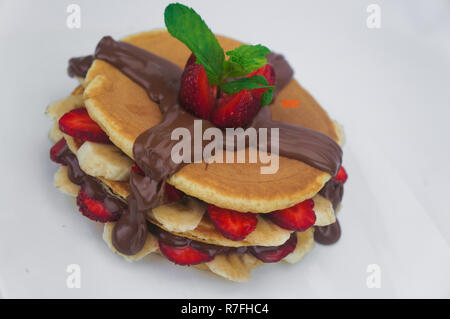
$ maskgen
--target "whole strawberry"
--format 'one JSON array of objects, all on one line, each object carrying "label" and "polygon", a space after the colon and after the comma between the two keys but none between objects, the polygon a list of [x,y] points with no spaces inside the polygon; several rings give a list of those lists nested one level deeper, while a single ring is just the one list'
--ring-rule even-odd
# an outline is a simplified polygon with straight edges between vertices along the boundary
[{"label": "whole strawberry", "polygon": [[[182,75],[179,97],[180,104],[188,111],[201,118],[210,120],[218,127],[233,127],[244,126],[250,122],[262,106],[267,105],[271,102],[274,88],[275,76],[272,66],[268,65],[266,57],[271,51],[261,44],[253,45],[244,44],[230,51],[224,52],[213,32],[208,27],[201,17],[193,9],[178,3],[167,5],[164,15],[165,23],[170,34],[185,44],[192,52]],[[217,96],[221,97],[217,101]]]},{"label": "whole strawberry", "polygon": [[209,85],[207,75],[203,66],[195,63],[197,58],[192,54],[187,63],[181,78],[181,86],[179,96],[180,103],[184,108],[200,118],[209,119],[216,101],[217,87]]}]

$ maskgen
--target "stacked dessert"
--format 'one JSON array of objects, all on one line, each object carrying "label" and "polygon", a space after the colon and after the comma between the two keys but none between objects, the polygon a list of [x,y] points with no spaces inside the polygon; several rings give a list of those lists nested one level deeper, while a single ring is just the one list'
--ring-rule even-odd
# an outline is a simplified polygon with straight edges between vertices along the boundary
[{"label": "stacked dessert", "polygon": [[[60,190],[75,197],[80,212],[88,218],[105,224],[103,238],[111,249],[129,261],[136,261],[151,253],[159,253],[177,265],[194,265],[233,281],[249,280],[251,269],[264,263],[282,262],[295,263],[314,247],[314,240],[325,245],[337,242],[341,231],[334,214],[340,205],[347,176],[342,164],[343,131],[292,77],[293,71],[283,57],[260,45],[245,45],[235,40],[213,34],[195,11],[180,4],[172,4],[165,9],[165,21],[168,29],[135,34],[118,41],[106,36],[99,42],[94,55],[70,59],[68,74],[77,77],[81,84],[68,97],[49,106],[46,112],[55,122],[49,136],[55,143],[50,152],[51,159],[61,165],[55,176],[54,183]],[[267,140],[272,141],[271,129],[276,128],[279,143],[270,145],[279,149],[278,169],[270,174],[260,173],[267,164],[258,157],[256,162],[249,161],[251,146],[228,148],[230,140],[220,140],[225,149],[221,156],[236,158],[243,154],[244,161],[225,162],[215,159],[196,157],[205,150],[205,144],[194,146],[189,154],[181,154],[192,159],[191,163],[174,161],[172,156],[177,140],[173,138],[174,129],[181,128],[193,136],[198,133],[195,123],[200,124],[200,135],[209,127],[225,132],[229,128],[244,128],[267,129]],[[286,101],[297,101],[297,107],[282,107]],[[259,151],[270,155],[271,147],[260,147]]]}]

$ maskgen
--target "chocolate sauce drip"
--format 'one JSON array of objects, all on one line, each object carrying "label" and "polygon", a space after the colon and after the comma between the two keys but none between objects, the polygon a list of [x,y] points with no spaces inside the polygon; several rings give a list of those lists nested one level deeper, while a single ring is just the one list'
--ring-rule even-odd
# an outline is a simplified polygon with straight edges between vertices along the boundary
[{"label": "chocolate sauce drip", "polygon": [[78,162],[77,157],[71,152],[67,144],[58,152],[57,157],[67,166],[68,170],[68,177],[71,182],[77,185],[82,185],[84,181],[84,179],[86,175],[81,169]]},{"label": "chocolate sauce drip", "polygon": [[316,226],[314,230],[314,237],[315,241],[321,244],[325,245],[329,245],[333,244],[338,241],[341,235],[341,230],[340,225],[337,219],[336,218],[336,222],[332,224],[325,226]]},{"label": "chocolate sauce drip", "polygon": [[88,197],[95,200],[103,203],[107,211],[111,213],[112,216],[114,216],[114,220],[118,220],[123,213],[128,209],[128,205],[116,197],[110,194],[101,183],[91,176],[85,175],[82,186],[85,193]]},{"label": "chocolate sauce drip", "polygon": [[275,71],[276,80],[275,81],[275,85],[274,96],[276,96],[282,88],[284,88],[291,80],[294,74],[293,70],[290,66],[286,59],[281,54],[277,54],[272,52],[266,56],[268,63],[272,65]]},{"label": "chocolate sauce drip", "polygon": [[199,251],[212,257],[222,253],[228,253],[236,250],[236,248],[214,245],[192,240],[188,238],[182,237],[175,235],[163,230],[156,226],[148,222],[148,228],[151,233],[157,237],[159,241],[169,246],[174,247],[183,247],[190,246]]},{"label": "chocolate sauce drip", "polygon": [[343,183],[340,182],[332,179],[330,179],[319,192],[320,195],[329,200],[332,204],[334,209],[336,209],[341,202],[343,197],[344,191],[344,187]]},{"label": "chocolate sauce drip", "polygon": [[127,255],[134,255],[140,251],[145,244],[148,230],[147,231],[146,215],[143,211],[138,209],[136,199],[131,196],[127,199],[128,203],[128,208],[118,221],[115,226],[112,233],[112,243],[117,250]]},{"label": "chocolate sauce drip", "polygon": [[[148,230],[161,242],[171,247],[183,247],[190,246],[200,252],[206,254],[211,257],[213,257],[219,254],[230,253],[236,253],[241,255],[247,253],[251,254],[259,259],[262,255],[274,253],[283,248],[287,245],[295,247],[297,244],[297,236],[295,232],[291,234],[290,238],[286,242],[279,246],[252,246],[230,247],[209,244],[178,236],[161,229],[153,224],[148,223]],[[271,261],[265,258],[265,262],[275,262],[280,260],[278,259],[274,259]]]},{"label": "chocolate sauce drip", "polygon": [[[169,139],[171,133],[175,128],[182,127],[187,128],[193,137],[194,127],[194,121],[199,119],[184,111],[178,103],[178,94],[182,70],[172,63],[145,50],[124,42],[116,42],[110,37],[104,37],[99,43],[96,49],[95,57],[111,64],[146,90],[150,99],[159,104],[163,119],[159,124],[142,133],[135,141],[133,151],[135,160],[138,166],[145,172],[145,177],[135,173],[131,173],[130,180],[131,192],[129,209],[120,219],[113,229],[113,242],[115,247],[124,254],[136,254],[145,244],[146,235],[142,231],[145,225],[145,211],[155,207],[162,203],[165,180],[184,166],[186,163],[175,164],[171,158],[171,151],[176,142]],[[250,125],[256,129],[267,128],[269,135],[271,128],[279,128],[279,155],[302,161],[320,170],[336,175],[342,160],[342,152],[339,146],[330,138],[324,134],[305,128],[285,123],[275,122],[271,120],[270,108],[264,107]],[[272,53],[269,57],[269,62],[273,63],[277,77],[276,84],[276,92],[280,91],[291,79],[293,72],[289,65],[282,56]],[[202,120],[203,129],[213,126],[209,121]],[[191,158],[195,158],[195,152],[192,152]],[[138,232],[134,237],[132,231]]]},{"label": "chocolate sauce drip", "polygon": [[94,178],[84,173],[80,168],[77,157],[70,150],[66,144],[59,152],[57,156],[68,169],[68,177],[71,182],[82,187],[87,196],[90,198],[103,203],[109,212],[118,219],[127,209],[127,204],[109,193],[101,183]]},{"label": "chocolate sauce drip", "polygon": [[298,160],[303,162],[322,171],[327,172],[333,176],[337,174],[342,162],[342,150],[336,142],[325,134],[300,126],[287,123],[272,121],[271,116],[270,108],[264,107],[258,112],[251,125],[257,129],[262,128],[267,128],[267,149],[271,149],[271,128],[279,128],[279,155],[289,158]]},{"label": "chocolate sauce drip", "polygon": [[70,77],[74,77],[75,76],[84,78],[86,75],[88,71],[94,60],[94,56],[93,55],[89,55],[87,56],[72,58],[69,60],[68,73]]}]

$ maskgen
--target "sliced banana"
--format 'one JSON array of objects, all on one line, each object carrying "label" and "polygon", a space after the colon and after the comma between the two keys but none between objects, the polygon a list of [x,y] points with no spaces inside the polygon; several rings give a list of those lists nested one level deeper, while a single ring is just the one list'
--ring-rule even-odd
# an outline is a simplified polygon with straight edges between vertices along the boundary
[{"label": "sliced banana", "polygon": [[54,185],[62,192],[68,195],[75,197],[77,196],[80,189],[80,186],[77,185],[71,182],[68,177],[68,170],[66,166],[61,166],[56,173],[54,177]]},{"label": "sliced banana", "polygon": [[218,255],[211,261],[206,264],[210,271],[220,276],[232,281],[239,282],[247,282],[250,278],[251,270],[257,266],[263,263],[251,255],[247,254],[242,255],[235,253],[230,253],[228,254],[222,254]]},{"label": "sliced banana", "polygon": [[63,134],[59,129],[59,125],[56,121],[50,130],[48,135],[51,141],[55,143],[59,141],[62,137],[63,139]]},{"label": "sliced banana", "polygon": [[130,159],[114,145],[89,142],[84,142],[78,150],[76,154],[79,162],[80,168],[89,175],[96,177],[103,177],[109,180],[116,181],[127,181],[129,178],[131,167],[134,162]]},{"label": "sliced banana", "polygon": [[184,200],[171,203],[154,208],[149,214],[149,218],[154,218],[157,222],[163,225],[168,231],[183,232],[194,230],[200,223],[206,210],[206,204],[193,198],[188,197]]},{"label": "sliced banana", "polygon": [[335,216],[334,209],[333,209],[331,201],[330,201],[323,197],[319,195],[317,195],[313,197],[314,205],[314,209],[313,209],[316,215],[316,219],[315,226],[324,226],[329,225],[335,222],[336,221]]},{"label": "sliced banana", "polygon": [[294,251],[282,259],[283,261],[291,264],[296,263],[302,259],[306,253],[312,250],[314,246],[314,228],[312,227],[307,230],[303,232],[297,232],[297,245]]},{"label": "sliced banana", "polygon": [[49,116],[53,120],[57,121],[66,113],[76,108],[83,107],[84,105],[83,94],[79,94],[77,95],[71,95],[65,98],[50,104],[47,108],[45,114]]},{"label": "sliced banana", "polygon": [[265,246],[276,246],[281,245],[287,241],[291,235],[292,231],[287,230],[280,227],[273,223],[269,220],[260,216],[256,215],[258,221],[255,230],[246,237],[246,241],[253,243],[264,243]]}]

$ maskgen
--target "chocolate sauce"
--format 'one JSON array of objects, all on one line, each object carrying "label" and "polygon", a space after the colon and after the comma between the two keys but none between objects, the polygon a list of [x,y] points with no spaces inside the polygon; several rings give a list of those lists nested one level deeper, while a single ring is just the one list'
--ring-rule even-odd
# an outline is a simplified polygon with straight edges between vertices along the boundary
[{"label": "chocolate sauce", "polygon": [[87,56],[72,58],[69,60],[68,73],[70,77],[74,77],[75,76],[84,78],[86,75],[88,71],[94,60],[94,56],[93,55],[89,55]]},{"label": "chocolate sauce", "polygon": [[156,226],[148,222],[148,228],[151,233],[157,237],[159,241],[169,246],[174,247],[183,247],[190,246],[199,251],[212,257],[216,256],[218,254],[227,253],[236,250],[236,248],[214,245],[192,240],[188,238],[182,237],[175,235],[163,230]]},{"label": "chocolate sauce", "polygon": [[84,179],[86,175],[81,169],[78,162],[77,157],[71,152],[67,144],[58,152],[57,157],[67,166],[68,170],[68,177],[71,182],[77,185],[82,185],[84,181]]},{"label": "chocolate sauce", "polygon": [[[279,251],[283,252],[283,249],[285,254],[293,251],[297,245],[298,240],[297,235],[294,231],[286,242],[279,246],[251,246],[247,247],[248,252],[257,258],[265,262],[276,262],[280,260]],[[287,249],[291,250],[289,251],[285,251]]]},{"label": "chocolate sauce", "polygon": [[318,193],[331,202],[333,206],[333,209],[336,209],[341,202],[343,197],[344,191],[344,186],[342,182],[334,180],[335,179],[330,179]]},{"label": "chocolate sauce", "polygon": [[[148,230],[161,242],[171,247],[183,247],[190,246],[198,251],[211,257],[214,257],[219,254],[230,253],[236,253],[241,255],[245,253],[248,253],[259,259],[264,259],[265,262],[278,262],[280,255],[277,259],[277,251],[281,249],[284,250],[286,246],[296,247],[297,243],[297,236],[295,232],[291,234],[290,238],[283,244],[279,246],[252,246],[230,247],[220,246],[201,242],[178,236],[164,230],[148,222]],[[272,258],[268,257],[264,258],[263,256],[273,254]]]},{"label": "chocolate sauce", "polygon": [[[165,180],[184,166],[185,163],[175,164],[171,158],[171,150],[177,141],[172,141],[169,137],[174,128],[185,127],[193,134],[194,121],[199,119],[184,111],[178,103],[178,94],[182,70],[174,64],[145,50],[124,42],[118,42],[109,37],[104,37],[99,43],[96,49],[95,58],[108,62],[145,89],[150,99],[159,104],[163,119],[160,123],[144,132],[136,139],[133,149],[134,158],[138,166],[145,172],[145,177],[132,172],[130,178],[131,194],[129,200],[130,204],[127,212],[123,214],[113,231],[113,245],[121,252],[125,254],[136,254],[145,244],[146,235],[143,231],[145,224],[145,212],[149,209],[156,207],[162,202]],[[319,132],[291,124],[271,121],[270,108],[264,107],[250,125],[256,129],[267,128],[270,135],[270,128],[279,128],[279,155],[302,161],[318,169],[329,173],[335,177],[342,161],[342,150],[331,138]],[[293,72],[289,65],[282,56],[273,53],[268,56],[269,63],[273,63],[277,79],[275,92],[279,92],[292,78]],[[86,57],[85,59],[73,60],[73,72],[83,70],[84,62],[90,59]],[[213,125],[208,121],[202,120],[203,130]],[[193,151],[192,158],[196,157]],[[133,236],[134,231],[138,232]]]},{"label": "chocolate sauce", "polygon": [[77,158],[70,150],[66,144],[56,156],[68,167],[68,177],[71,182],[82,187],[87,196],[90,198],[103,203],[109,212],[118,219],[127,209],[127,204],[120,200],[116,197],[111,195],[99,181],[83,172],[80,167]]},{"label": "chocolate sauce", "polygon": [[333,244],[338,241],[341,235],[341,229],[338,220],[336,220],[336,222],[332,224],[325,226],[316,226],[314,230],[314,237],[315,241],[321,244],[325,245],[329,245]]}]

